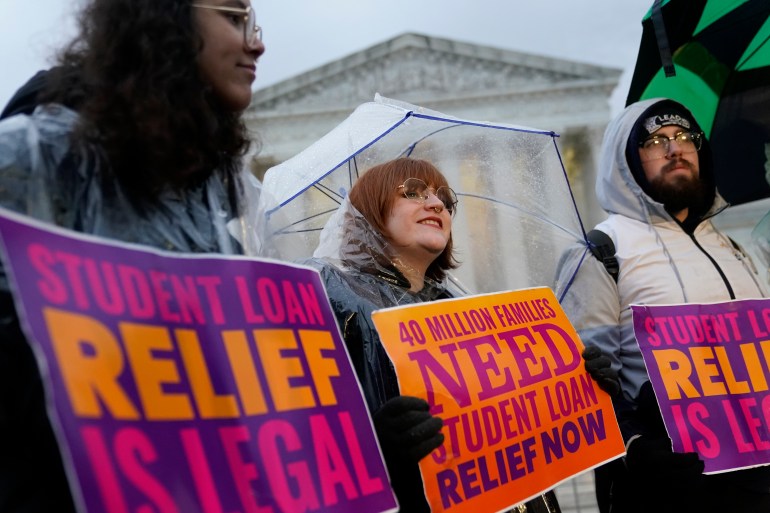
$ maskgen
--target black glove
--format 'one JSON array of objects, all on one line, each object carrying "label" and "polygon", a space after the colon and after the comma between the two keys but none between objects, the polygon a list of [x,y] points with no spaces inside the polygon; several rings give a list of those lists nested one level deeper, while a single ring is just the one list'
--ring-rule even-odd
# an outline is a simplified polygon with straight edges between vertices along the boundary
[{"label": "black glove", "polygon": [[626,463],[629,472],[635,473],[651,478],[660,483],[669,483],[673,485],[685,487],[696,483],[703,477],[704,463],[696,453],[673,453],[670,440],[666,438],[649,438],[643,435],[631,442],[627,450]]},{"label": "black glove", "polygon": [[374,425],[386,462],[399,461],[416,463],[429,454],[443,443],[445,437],[440,431],[443,426],[442,418],[430,415],[429,405],[425,400],[410,396],[399,396],[389,400],[378,410],[373,415]]},{"label": "black glove", "polygon": [[611,362],[609,357],[596,346],[587,346],[583,351],[582,356],[585,361],[584,365],[590,376],[596,381],[600,388],[610,395],[611,397],[615,397],[620,393],[621,389],[618,373],[611,368]]}]

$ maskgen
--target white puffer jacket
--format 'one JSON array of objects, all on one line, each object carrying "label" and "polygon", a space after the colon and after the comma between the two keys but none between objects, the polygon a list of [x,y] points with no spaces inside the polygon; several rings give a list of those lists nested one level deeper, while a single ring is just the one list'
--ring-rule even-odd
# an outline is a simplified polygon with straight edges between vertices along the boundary
[{"label": "white puffer jacket", "polygon": [[[607,127],[603,144],[596,190],[599,203],[609,214],[608,219],[595,227],[610,236],[615,245],[620,277],[616,284],[599,261],[588,254],[561,303],[586,345],[596,345],[611,356],[613,368],[619,371],[624,396],[631,401],[638,396],[641,385],[648,380],[642,357],[633,333],[631,304],[667,304],[720,302],[738,299],[766,297],[766,293],[749,259],[712,225],[710,219],[727,206],[717,193],[712,207],[690,235],[656,202],[645,193],[633,177],[626,156],[626,145],[635,122],[652,106],[662,99],[655,99],[635,104],[629,107]],[[706,143],[700,152],[702,177],[711,172],[709,147]]]}]

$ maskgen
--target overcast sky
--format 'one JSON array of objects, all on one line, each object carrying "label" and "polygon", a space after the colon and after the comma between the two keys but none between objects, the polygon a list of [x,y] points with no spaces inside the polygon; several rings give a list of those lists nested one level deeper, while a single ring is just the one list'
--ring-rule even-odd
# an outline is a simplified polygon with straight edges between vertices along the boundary
[{"label": "overcast sky", "polygon": [[[267,86],[406,32],[413,32],[512,50],[541,54],[619,68],[625,71],[620,84],[611,101],[613,112],[619,111],[624,102],[641,35],[641,19],[652,4],[652,0],[282,0],[264,1],[252,0],[263,29],[267,51],[258,64],[256,88]],[[0,0],[0,45],[3,49],[0,59],[0,106],[4,106],[15,90],[37,70],[47,67],[56,48],[73,36],[73,13],[82,0]]]}]

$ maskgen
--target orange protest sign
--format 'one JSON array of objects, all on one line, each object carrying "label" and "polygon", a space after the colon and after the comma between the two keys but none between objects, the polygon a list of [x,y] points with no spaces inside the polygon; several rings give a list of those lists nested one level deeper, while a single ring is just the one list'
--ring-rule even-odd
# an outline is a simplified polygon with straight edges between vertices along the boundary
[{"label": "orange protest sign", "polygon": [[374,312],[373,318],[383,343],[396,368],[401,394],[422,397],[431,404],[431,412],[444,420],[445,443],[420,463],[426,493],[433,512],[497,512],[524,501],[567,479],[623,454],[624,446],[610,400],[584,370],[581,341],[549,288],[536,288],[398,307]]}]

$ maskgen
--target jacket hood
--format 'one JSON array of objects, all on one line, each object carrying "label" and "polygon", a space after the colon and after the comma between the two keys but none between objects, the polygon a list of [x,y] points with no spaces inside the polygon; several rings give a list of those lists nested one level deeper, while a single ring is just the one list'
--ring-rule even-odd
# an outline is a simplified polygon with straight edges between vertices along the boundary
[{"label": "jacket hood", "polygon": [[[596,191],[597,198],[601,207],[610,214],[618,214],[644,222],[673,219],[662,204],[652,199],[637,181],[631,167],[641,165],[639,161],[629,162],[628,154],[635,150],[635,132],[638,121],[647,117],[649,111],[659,109],[662,102],[670,102],[673,108],[689,113],[684,106],[672,100],[661,98],[639,101],[627,107],[623,112],[610,122],[606,130],[600,154]],[[710,201],[696,215],[699,219],[724,207],[725,203],[715,190],[712,156],[709,142],[704,138],[703,145],[698,153],[699,157],[700,179],[708,184]]]},{"label": "jacket hood", "polygon": [[[399,260],[398,253],[383,235],[377,231],[346,197],[339,207],[326,223],[320,235],[319,244],[312,257],[322,259],[345,271],[356,271],[374,275],[397,287],[409,289],[411,284],[398,269],[396,264]],[[419,294],[428,300],[443,292],[442,284],[425,276],[424,286]]]}]

